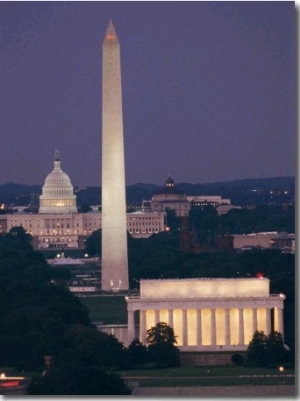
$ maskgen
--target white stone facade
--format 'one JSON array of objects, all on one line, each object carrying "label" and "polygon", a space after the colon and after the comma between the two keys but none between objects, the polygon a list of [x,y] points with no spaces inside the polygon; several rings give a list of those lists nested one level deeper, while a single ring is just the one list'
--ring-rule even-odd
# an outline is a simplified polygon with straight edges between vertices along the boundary
[{"label": "white stone facade", "polygon": [[23,214],[16,213],[5,215],[7,225],[6,232],[8,232],[12,227],[21,226],[25,229],[25,231],[34,237],[34,246],[36,249],[61,248],[78,248],[78,239],[80,235],[83,235],[83,214],[76,213],[70,214],[71,213],[63,214],[31,214],[29,213]]},{"label": "white stone facade", "polygon": [[[44,214],[18,213],[2,215],[0,219],[0,233],[7,233],[12,227],[22,226],[26,232],[32,235],[35,239],[34,243],[36,249],[61,248],[80,248],[79,237],[88,238],[94,231],[101,228],[101,220],[102,216],[101,212],[89,212],[87,213],[60,213]],[[154,234],[156,234],[165,230],[165,224],[166,212],[147,212],[126,213],[127,231],[135,238],[146,238]]]},{"label": "white stone facade", "polygon": [[135,238],[147,238],[153,234],[157,234],[164,231],[166,227],[166,212],[163,211],[159,212],[140,211],[136,212],[127,214],[127,229],[131,236]]},{"label": "white stone facade", "polygon": [[249,279],[200,279],[140,280],[140,297],[127,297],[128,311],[128,344],[133,340],[135,323],[134,318],[135,311],[139,311],[140,317],[140,325],[139,336],[142,343],[146,344],[146,331],[160,322],[165,322],[173,328],[177,339],[177,345],[183,351],[246,350],[255,330],[261,330],[268,334],[272,330],[271,321],[273,321],[273,329],[283,333],[283,305],[285,297],[283,294],[269,295],[269,280],[252,278]]}]

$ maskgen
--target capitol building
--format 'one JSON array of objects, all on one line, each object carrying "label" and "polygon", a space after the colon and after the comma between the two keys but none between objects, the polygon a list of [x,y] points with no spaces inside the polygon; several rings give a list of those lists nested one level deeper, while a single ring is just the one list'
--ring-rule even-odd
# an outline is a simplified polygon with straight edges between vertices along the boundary
[{"label": "capitol building", "polygon": [[[11,228],[18,226],[22,226],[26,232],[32,235],[34,249],[83,249],[85,239],[92,234],[92,232],[101,228],[101,211],[93,211],[86,213],[78,213],[76,201],[76,196],[70,178],[62,169],[59,151],[55,151],[54,168],[47,176],[44,183],[40,197],[40,202],[39,213],[36,214],[32,213],[18,212],[0,216],[0,233],[4,233],[9,232]],[[153,234],[161,232],[165,230],[166,212],[162,211],[157,212],[144,210],[131,213],[127,213],[127,230],[134,238],[147,238]]]}]

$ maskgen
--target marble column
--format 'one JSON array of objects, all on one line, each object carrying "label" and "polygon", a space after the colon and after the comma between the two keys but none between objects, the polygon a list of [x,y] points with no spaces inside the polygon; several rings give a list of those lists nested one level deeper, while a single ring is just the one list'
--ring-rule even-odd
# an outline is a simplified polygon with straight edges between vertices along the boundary
[{"label": "marble column", "polygon": [[239,343],[240,345],[244,345],[244,322],[243,309],[238,309],[239,316]]},{"label": "marble column", "polygon": [[146,344],[146,311],[140,311],[140,339],[141,343]]},{"label": "marble column", "polygon": [[182,310],[182,345],[187,345],[188,335],[187,318],[187,310],[183,309],[185,310]]},{"label": "marble column", "polygon": [[230,345],[230,315],[230,311],[229,309],[225,309],[225,345]]},{"label": "marble column", "polygon": [[197,340],[196,338],[197,345],[202,345],[202,323],[201,310],[197,310],[196,313],[196,320]]},{"label": "marble column", "polygon": [[127,339],[128,345],[133,341],[135,337],[134,320],[134,311],[128,311],[128,322]]},{"label": "marble column", "polygon": [[216,324],[215,309],[211,309],[211,345],[216,345]]},{"label": "marble column", "polygon": [[156,326],[159,322],[159,310],[156,310],[154,311],[155,315],[155,319],[153,320],[155,320],[155,324]]},{"label": "marble column", "polygon": [[168,310],[168,323],[169,321],[168,325],[174,329],[173,314],[173,310]]},{"label": "marble column", "polygon": [[266,308],[266,335],[269,335],[271,331],[271,310],[268,308]]},{"label": "marble column", "polygon": [[257,332],[257,309],[255,308],[252,309],[253,323],[253,335],[256,330]]}]

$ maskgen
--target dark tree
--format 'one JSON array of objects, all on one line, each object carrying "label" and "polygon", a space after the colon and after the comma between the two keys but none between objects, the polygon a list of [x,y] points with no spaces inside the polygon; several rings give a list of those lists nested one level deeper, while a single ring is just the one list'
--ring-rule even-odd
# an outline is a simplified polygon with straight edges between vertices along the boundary
[{"label": "dark tree", "polygon": [[78,324],[72,326],[66,333],[65,337],[68,348],[65,353],[61,354],[57,363],[61,365],[72,363],[73,358],[77,359],[78,357],[83,358],[81,364],[84,360],[89,365],[99,366],[106,369],[123,369],[128,367],[129,362],[128,351],[121,342],[118,341],[115,336],[98,331],[96,327],[92,325],[88,326]]},{"label": "dark tree", "polygon": [[289,354],[285,348],[282,335],[276,331],[272,331],[267,337],[263,331],[256,331],[254,334],[252,339],[249,344],[247,351],[247,364],[250,366],[259,366],[275,367],[283,363],[287,362],[289,358],[291,359]]},{"label": "dark tree", "polygon": [[135,338],[128,347],[129,359],[131,365],[140,365],[148,361],[148,354],[147,347],[142,344],[138,339],[139,338]]},{"label": "dark tree", "polygon": [[8,233],[0,235],[0,253],[11,251],[23,254],[32,251],[33,249],[31,242],[32,242],[32,238],[30,234],[27,234],[22,226],[14,227]]},{"label": "dark tree", "polygon": [[58,368],[51,369],[46,375],[33,378],[28,388],[28,395],[86,395],[130,395],[131,392],[122,379],[118,375],[105,373],[101,368],[94,366],[83,366],[71,365]]},{"label": "dark tree", "polygon": [[148,347],[149,353],[149,359],[157,364],[158,367],[170,367],[179,366],[180,362],[179,349],[175,345],[177,342],[176,337],[174,334],[174,330],[164,322],[159,322],[157,325],[147,330],[147,335],[146,339]]},{"label": "dark tree", "polygon": [[96,230],[86,239],[85,248],[85,252],[88,254],[93,256],[98,255],[98,256],[101,255],[101,229],[97,230]]},{"label": "dark tree", "polygon": [[50,271],[50,277],[56,284],[67,285],[71,278],[71,273],[69,269],[68,268],[60,267],[52,267]]},{"label": "dark tree", "polygon": [[149,346],[168,343],[167,344],[175,345],[177,343],[176,336],[175,336],[173,328],[171,327],[167,324],[163,322],[159,322],[156,326],[154,326],[147,330],[147,334],[146,338],[147,344]]},{"label": "dark tree", "polygon": [[288,358],[288,355],[286,350],[284,347],[283,337],[282,337],[281,333],[280,333],[276,331],[272,331],[267,338],[266,345],[266,366],[269,367],[276,367],[281,364],[286,362]]},{"label": "dark tree", "polygon": [[263,331],[256,331],[253,336],[253,337],[248,346],[247,353],[247,365],[260,367],[265,366],[266,362],[266,346],[267,338]]}]

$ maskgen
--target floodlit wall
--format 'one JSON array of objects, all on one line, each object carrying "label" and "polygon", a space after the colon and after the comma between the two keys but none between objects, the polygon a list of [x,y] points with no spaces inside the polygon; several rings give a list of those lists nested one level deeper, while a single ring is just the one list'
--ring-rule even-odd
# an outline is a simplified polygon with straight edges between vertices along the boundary
[{"label": "floodlit wall", "polygon": [[200,279],[168,280],[140,280],[140,289],[141,299],[145,298],[158,299],[167,299],[182,298],[186,299],[211,298],[250,297],[265,297],[269,296],[269,279],[259,279],[255,278],[251,279],[247,278],[248,279]]}]

